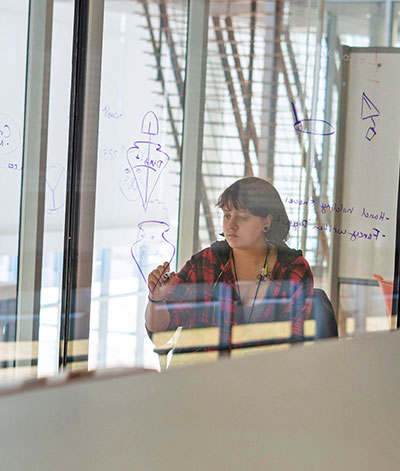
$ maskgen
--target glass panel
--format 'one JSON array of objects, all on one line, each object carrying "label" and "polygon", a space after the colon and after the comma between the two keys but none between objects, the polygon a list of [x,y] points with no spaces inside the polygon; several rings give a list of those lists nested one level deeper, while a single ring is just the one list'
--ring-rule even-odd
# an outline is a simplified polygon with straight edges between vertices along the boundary
[{"label": "glass panel", "polygon": [[398,2],[394,2],[393,5],[393,27],[392,36],[393,46],[398,47],[400,46],[400,3]]},{"label": "glass panel", "polygon": [[[297,316],[299,301],[295,282],[277,280],[262,283],[260,290],[270,292],[264,299],[243,307],[240,302],[238,292],[222,281],[218,283],[193,283],[181,284],[165,298],[165,305],[169,312],[170,320],[167,330],[152,333],[152,340],[160,357],[162,368],[168,368],[201,362],[210,361],[229,355],[237,357],[262,350],[273,351],[290,347],[289,343],[295,340],[303,342],[313,340],[317,333],[315,309],[304,323],[304,337],[298,337],[299,324]],[[154,316],[163,315],[164,304],[154,305]],[[254,288],[251,283],[241,283],[240,291]]]},{"label": "glass panel", "polygon": [[18,259],[18,234],[20,205],[22,154],[23,144],[26,54],[28,15],[28,0],[18,2],[2,0],[0,4],[0,63],[2,64],[0,76],[0,215],[1,222],[0,235],[0,343],[1,346],[0,373],[2,379],[9,377],[10,373],[6,367],[13,367],[15,359],[14,353],[16,334],[16,290]]},{"label": "glass panel", "polygon": [[54,3],[50,88],[49,121],[45,210],[43,258],[40,322],[39,327],[39,352],[38,375],[51,375],[58,371],[59,351],[61,300],[61,291],[63,263],[63,253],[65,210],[66,173],[67,163],[69,128],[69,111],[71,79],[74,4],[73,0],[59,0]]},{"label": "glass panel", "polygon": [[[278,318],[264,324],[234,317],[231,341],[237,344],[281,337],[283,345],[232,349],[232,358],[263,349],[287,348],[291,341],[311,341],[329,336],[349,336],[394,328],[396,320],[391,315],[396,230],[399,143],[395,126],[400,109],[400,97],[396,95],[397,49],[382,49],[391,44],[398,46],[399,3],[381,2],[211,0],[208,18],[208,41],[198,46],[197,56],[206,58],[205,92],[202,137],[201,167],[195,181],[186,182],[180,160],[196,167],[197,149],[184,150],[182,134],[184,117],[196,117],[193,95],[184,97],[185,69],[187,63],[189,2],[185,0],[105,0],[98,148],[95,241],[89,347],[89,369],[125,365],[163,369],[165,357],[153,349],[178,337],[185,347],[202,347],[178,357],[174,348],[174,365],[219,358],[219,352],[203,351],[210,344],[221,347],[221,328],[205,318],[213,299],[192,303],[189,318],[172,325],[168,322],[151,339],[145,327],[149,274],[161,264],[169,261],[169,269],[158,271],[180,272],[182,286],[193,280],[197,286],[230,286],[233,300],[249,304],[250,312],[264,293],[257,275],[279,281],[277,266],[285,266],[284,272],[297,280],[303,301],[295,318]],[[17,359],[20,375],[51,375],[58,370],[61,282],[63,253],[73,17],[73,0],[54,1],[49,109],[41,308],[31,353],[17,344],[16,294],[26,71],[26,49],[29,2],[0,1],[1,62],[8,65],[0,76],[0,205],[3,222],[0,231],[0,308],[1,376],[14,377]],[[269,181],[278,190],[284,209],[277,213],[255,214],[252,204],[244,207],[267,231],[274,221],[289,227],[288,246],[303,253],[299,266],[282,263],[283,235],[278,242],[271,235],[250,281],[251,251],[244,263],[235,247],[235,235],[216,203],[223,190],[242,177],[253,175]],[[192,253],[177,255],[186,233],[198,223],[178,215],[185,203],[179,193],[188,182],[199,205],[199,227],[194,239],[195,252],[227,237],[228,255],[223,264],[188,273],[180,271]],[[281,286],[267,296],[268,300],[291,299],[292,291]],[[225,217],[249,217],[234,213],[225,203]],[[376,48],[372,50],[344,49],[340,46]],[[180,309],[169,309],[171,319]],[[315,293],[311,296],[311,269]],[[149,293],[157,302],[157,290]],[[161,312],[160,302],[151,307]],[[232,266],[236,250],[237,267]],[[195,28],[203,18],[195,18]]]},{"label": "glass panel", "polygon": [[[253,175],[267,179],[278,190],[289,218],[290,228],[288,246],[294,249],[301,249],[312,270],[314,280],[313,315],[317,317],[311,330],[304,325],[304,336],[319,338],[338,335],[337,318],[340,336],[390,329],[396,320],[388,317],[391,302],[384,290],[393,279],[399,142],[395,128],[384,139],[383,129],[396,121],[400,98],[388,99],[388,91],[396,85],[384,71],[394,70],[383,50],[373,50],[370,56],[343,54],[340,45],[358,47],[385,46],[388,38],[386,27],[392,24],[384,2],[313,2],[309,8],[294,1],[284,2],[214,1],[210,5],[202,165],[201,176],[205,188],[200,207],[199,249],[207,249],[225,230],[220,209],[214,206],[224,189],[241,177]],[[366,137],[363,128],[367,115],[360,116],[360,109],[373,108],[375,102],[367,99],[370,94],[378,99],[385,112],[380,118],[380,136],[368,147],[375,135],[373,131]],[[210,271],[218,278],[219,268],[196,258],[195,270],[179,274],[183,281],[203,282]],[[185,327],[197,328],[204,319],[205,312],[192,308],[190,315],[179,323]],[[379,174],[383,185],[390,189],[390,196],[383,202],[371,181]],[[345,100],[345,85],[349,86],[359,78],[356,101]],[[223,268],[222,282],[232,285],[232,270]],[[382,168],[374,164],[374,151],[382,156]],[[245,293],[239,281],[238,294],[245,300]],[[235,254],[234,241],[229,234],[227,240]],[[155,304],[154,313],[158,308],[161,317],[160,304]],[[246,273],[246,265],[237,270]],[[154,335],[165,340],[164,333]],[[255,326],[250,327],[257,332],[262,332]],[[344,75],[347,65],[351,71]]]},{"label": "glass panel", "polygon": [[167,260],[175,267],[176,257],[181,135],[182,131],[182,105],[186,44],[187,1],[154,2],[150,1],[106,1],[105,5],[99,137],[94,264],[89,352],[89,368],[119,365],[159,367],[159,362],[144,327],[144,313],[147,297],[147,276],[151,268]]},{"label": "glass panel", "polygon": [[[68,144],[69,110],[73,13],[73,1],[55,1],[53,11],[51,66],[48,130],[46,191],[41,300],[41,308],[38,323],[36,315],[22,314],[17,323],[16,310],[16,290],[18,263],[18,241],[21,200],[22,150],[30,144],[23,143],[25,102],[26,94],[27,40],[29,1],[15,2],[2,0],[0,4],[1,40],[1,62],[7,65],[0,76],[0,88],[2,108],[0,153],[0,201],[3,225],[0,231],[1,242],[0,269],[1,291],[0,295],[1,341],[0,378],[8,378],[55,374],[58,370],[58,349],[63,238],[65,191],[65,166]],[[33,322],[32,337],[18,341],[18,330],[25,321]],[[21,296],[30,297],[35,295],[29,289],[22,292]],[[41,25],[44,18],[35,18]],[[38,116],[38,124],[40,129],[40,120]],[[25,253],[20,256],[31,256]]]},{"label": "glass panel", "polygon": [[371,46],[385,46],[385,2],[359,2],[355,3],[347,2],[328,2],[327,7],[327,13],[337,20],[337,32],[340,38],[341,43],[351,46],[358,46],[362,47]]}]

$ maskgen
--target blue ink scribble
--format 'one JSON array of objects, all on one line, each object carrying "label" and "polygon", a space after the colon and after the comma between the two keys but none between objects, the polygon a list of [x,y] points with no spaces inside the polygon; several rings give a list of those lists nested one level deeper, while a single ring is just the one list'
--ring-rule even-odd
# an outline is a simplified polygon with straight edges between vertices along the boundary
[{"label": "blue ink scribble", "polygon": [[46,212],[49,214],[53,213],[61,209],[65,204],[65,198],[64,194],[66,179],[66,170],[64,166],[60,164],[57,163],[49,165],[47,170],[46,179]]},{"label": "blue ink scribble", "polygon": [[364,92],[362,94],[361,109],[361,113],[360,118],[363,120],[371,119],[373,125],[369,127],[366,133],[365,137],[369,142],[375,137],[376,133],[375,127],[377,122],[373,119],[380,116],[380,111]]},{"label": "blue ink scribble", "polygon": [[12,170],[21,171],[23,167],[19,164],[17,163],[9,162],[8,165],[8,169]]},{"label": "blue ink scribble", "polygon": [[10,117],[4,114],[0,114],[0,155],[8,154],[14,151],[18,148],[20,141],[20,132],[17,123]]},{"label": "blue ink scribble", "polygon": [[[334,127],[328,122],[324,120],[307,118],[300,120],[299,121],[294,102],[291,102],[293,112],[295,121],[294,126],[296,131],[308,134],[324,136],[331,135],[335,133]],[[309,127],[308,123],[316,123],[311,125],[311,130]]]},{"label": "blue ink scribble", "polygon": [[[373,227],[372,231],[366,232],[362,230],[344,228],[340,227],[335,227],[328,223],[326,223],[323,225],[314,224],[311,228],[313,230],[327,232],[329,232],[338,236],[348,236],[350,241],[354,242],[358,240],[369,240],[376,241],[380,240],[380,237],[384,238],[387,236],[382,233],[380,229]],[[297,231],[300,227],[306,228],[310,225],[310,220],[304,220],[300,221],[289,221],[290,227]]]},{"label": "blue ink scribble", "polygon": [[115,119],[117,120],[122,118],[124,114],[116,111],[112,111],[111,106],[109,105],[107,105],[102,108],[103,116],[107,119]]}]

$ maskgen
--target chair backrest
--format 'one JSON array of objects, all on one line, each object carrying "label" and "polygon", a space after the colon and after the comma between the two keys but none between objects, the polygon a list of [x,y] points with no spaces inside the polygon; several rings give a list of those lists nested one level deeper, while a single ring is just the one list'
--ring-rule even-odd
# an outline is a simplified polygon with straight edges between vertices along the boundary
[{"label": "chair backrest", "polygon": [[337,324],[332,304],[324,290],[315,287],[314,291],[312,307],[311,313],[309,319],[315,319],[316,327],[315,339],[318,339],[334,337],[338,337],[338,331]]}]

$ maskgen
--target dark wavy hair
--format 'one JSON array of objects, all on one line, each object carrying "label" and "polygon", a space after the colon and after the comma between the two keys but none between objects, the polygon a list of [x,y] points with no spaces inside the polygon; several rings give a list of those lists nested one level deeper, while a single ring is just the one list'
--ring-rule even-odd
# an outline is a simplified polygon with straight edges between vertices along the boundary
[{"label": "dark wavy hair", "polygon": [[265,234],[266,240],[277,245],[283,245],[288,237],[290,223],[284,205],[278,192],[273,185],[263,178],[253,177],[245,177],[235,182],[223,191],[218,200],[216,206],[222,209],[224,208],[228,209],[233,208],[237,210],[245,210],[252,214],[263,218],[272,214],[273,220],[269,230]]}]

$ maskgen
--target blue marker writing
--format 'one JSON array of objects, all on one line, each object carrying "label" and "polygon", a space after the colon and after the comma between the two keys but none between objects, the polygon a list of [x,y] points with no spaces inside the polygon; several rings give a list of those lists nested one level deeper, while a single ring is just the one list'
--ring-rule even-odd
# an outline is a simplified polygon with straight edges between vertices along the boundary
[{"label": "blue marker writing", "polygon": [[[295,130],[304,133],[308,134],[325,136],[334,134],[335,130],[333,126],[328,122],[324,120],[307,118],[300,120],[299,121],[294,102],[291,102],[293,112],[295,121],[294,126]],[[308,130],[306,126],[303,127],[303,123],[311,123],[313,122],[318,123],[322,123],[323,125],[322,129],[319,131],[312,130]],[[328,128],[325,130],[326,125]]]}]

